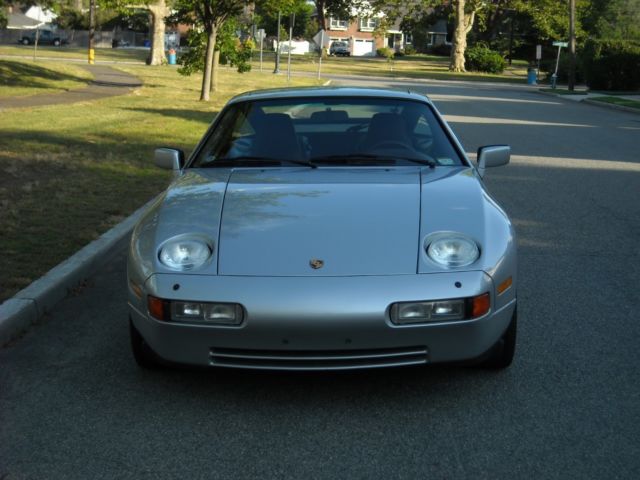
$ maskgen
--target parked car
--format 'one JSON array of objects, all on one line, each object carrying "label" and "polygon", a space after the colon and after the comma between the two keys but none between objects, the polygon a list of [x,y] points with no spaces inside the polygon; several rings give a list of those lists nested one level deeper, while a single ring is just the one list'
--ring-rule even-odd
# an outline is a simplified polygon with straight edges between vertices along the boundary
[{"label": "parked car", "polygon": [[133,231],[128,257],[127,279],[131,342],[134,357],[141,366],[150,367],[166,362],[217,367],[290,370],[339,370],[469,361],[488,367],[507,368],[515,352],[517,315],[516,237],[507,215],[485,189],[482,180],[486,168],[508,164],[510,147],[491,145],[479,149],[477,166],[471,163],[453,133],[429,99],[423,95],[383,89],[313,88],[257,91],[234,97],[221,111],[187,161],[179,149],[161,148],[155,151],[155,165],[173,170],[176,179],[146,212]]},{"label": "parked car", "polygon": [[[68,43],[66,39],[61,37],[59,34],[50,30],[40,30],[38,34],[38,43],[44,45],[46,44],[56,46],[60,46],[64,44]],[[36,39],[36,32],[35,30],[24,35],[20,38],[19,43],[26,45],[34,44]]]},{"label": "parked car", "polygon": [[349,46],[347,42],[339,41],[334,41],[330,46],[329,53],[330,55],[341,56],[350,56]]}]

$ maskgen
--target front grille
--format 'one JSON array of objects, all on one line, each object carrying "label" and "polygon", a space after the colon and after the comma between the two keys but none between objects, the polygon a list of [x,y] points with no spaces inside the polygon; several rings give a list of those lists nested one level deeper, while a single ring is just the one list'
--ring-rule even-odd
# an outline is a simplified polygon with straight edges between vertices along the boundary
[{"label": "front grille", "polygon": [[317,350],[307,351],[285,350],[256,350],[225,348],[210,348],[210,365],[238,368],[280,370],[342,370],[404,366],[426,364],[428,360],[428,352],[426,346],[417,346],[389,349],[353,350]]}]

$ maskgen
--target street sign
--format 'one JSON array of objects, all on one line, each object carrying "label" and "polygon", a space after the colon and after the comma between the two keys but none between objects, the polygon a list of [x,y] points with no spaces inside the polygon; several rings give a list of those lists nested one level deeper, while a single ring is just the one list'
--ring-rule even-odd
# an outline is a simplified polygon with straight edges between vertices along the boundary
[{"label": "street sign", "polygon": [[553,46],[564,47],[568,47],[568,42],[554,41],[552,44]]},{"label": "street sign", "polygon": [[318,45],[325,48],[328,48],[331,42],[330,37],[324,30],[320,30],[313,38],[313,41]]},{"label": "street sign", "polygon": [[542,45],[536,45],[536,60],[540,60],[542,57]]}]

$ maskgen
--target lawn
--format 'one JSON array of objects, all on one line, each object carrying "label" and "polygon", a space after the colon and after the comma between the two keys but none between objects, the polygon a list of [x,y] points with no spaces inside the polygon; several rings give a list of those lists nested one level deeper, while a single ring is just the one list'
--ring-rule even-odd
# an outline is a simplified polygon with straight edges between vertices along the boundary
[{"label": "lawn", "polygon": [[[0,117],[0,247],[3,253],[0,271],[0,301],[7,299],[61,261],[126,217],[162,190],[170,179],[170,173],[153,167],[151,162],[154,146],[171,145],[190,151],[218,111],[230,96],[247,90],[288,85],[285,77],[252,73],[240,75],[229,69],[221,69],[219,90],[211,103],[198,102],[200,77],[180,77],[175,68],[120,65],[121,69],[138,76],[145,85],[128,96],[113,97],[93,102],[3,111]],[[292,85],[316,84],[312,78],[293,78]],[[55,63],[43,61],[40,65],[48,71],[55,68]]]},{"label": "lawn", "polygon": [[617,96],[605,96],[601,97],[595,97],[590,100],[606,103],[628,107],[640,110],[640,101],[635,100],[626,98],[622,98]]},{"label": "lawn", "polygon": [[[520,83],[526,83],[527,62],[515,61],[512,67],[508,67],[503,74],[498,75],[476,72],[454,73],[448,70],[449,58],[445,57],[419,54],[399,57],[391,61],[382,58],[370,57],[331,57],[322,60],[321,74],[357,75],[362,76],[379,76],[395,78],[404,78],[473,81]],[[318,72],[318,55],[291,55],[291,72]],[[264,52],[263,57],[263,71],[268,72],[273,71],[275,62],[273,52]],[[259,52],[254,52],[252,60],[253,69],[260,70]],[[280,69],[284,74],[287,70],[287,55],[283,54],[281,58]]]},{"label": "lawn", "polygon": [[21,60],[12,60],[0,59],[0,98],[30,95],[45,93],[55,93],[85,87],[92,76],[88,71],[76,65],[47,62],[46,63]]},{"label": "lawn", "polygon": [[[105,61],[114,62],[144,63],[148,55],[149,49],[141,48],[119,48],[115,49],[107,48],[99,48],[95,50],[95,58],[97,62]],[[83,48],[64,46],[59,47],[49,46],[38,46],[36,55],[36,59],[62,59],[82,61],[87,62],[88,54],[87,48]],[[0,55],[15,57],[25,57],[33,59],[34,51],[34,46],[10,45],[0,45]]]}]

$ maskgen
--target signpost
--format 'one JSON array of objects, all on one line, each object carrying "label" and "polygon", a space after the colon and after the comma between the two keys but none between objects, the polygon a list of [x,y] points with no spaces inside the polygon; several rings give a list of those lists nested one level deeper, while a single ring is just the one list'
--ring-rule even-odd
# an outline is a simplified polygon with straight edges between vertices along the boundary
[{"label": "signpost", "polygon": [[256,36],[259,42],[260,48],[260,72],[264,71],[263,70],[263,43],[266,36],[266,33],[264,29],[258,29],[255,36]]},{"label": "signpost", "polygon": [[326,34],[324,29],[322,29],[313,37],[313,41],[320,46],[320,53],[318,65],[318,74],[317,78],[320,79],[321,77],[321,72],[322,60],[324,49],[329,47],[330,39]]},{"label": "signpost", "polygon": [[552,89],[556,89],[557,76],[557,72],[558,72],[561,49],[568,46],[568,42],[556,41],[555,41],[551,44],[558,47],[558,52],[556,64],[555,71],[551,78],[551,83]]}]

